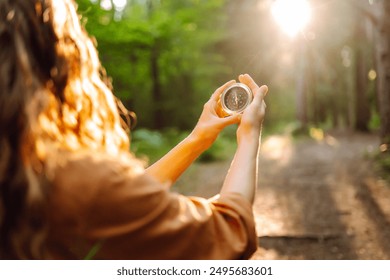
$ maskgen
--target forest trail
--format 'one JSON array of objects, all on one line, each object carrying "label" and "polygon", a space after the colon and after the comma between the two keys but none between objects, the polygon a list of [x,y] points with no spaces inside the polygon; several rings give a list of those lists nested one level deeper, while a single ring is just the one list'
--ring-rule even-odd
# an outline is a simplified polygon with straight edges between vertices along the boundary
[{"label": "forest trail", "polygon": [[[378,138],[374,135],[340,133],[323,135],[320,130],[312,134],[317,140],[310,138],[293,140],[287,135],[277,135],[269,137],[263,141],[259,169],[259,185],[254,206],[254,211],[259,239],[259,247],[252,259],[367,259],[390,259],[390,188],[387,183],[374,174],[374,166],[366,156],[378,146]],[[230,163],[230,161],[205,164],[197,164],[184,174],[177,185],[181,192],[192,195],[211,196],[218,193]]]}]

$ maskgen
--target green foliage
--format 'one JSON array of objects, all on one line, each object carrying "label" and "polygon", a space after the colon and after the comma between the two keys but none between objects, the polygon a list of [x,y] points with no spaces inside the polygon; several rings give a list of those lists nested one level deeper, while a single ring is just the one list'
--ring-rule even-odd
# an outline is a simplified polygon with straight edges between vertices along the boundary
[{"label": "green foliage", "polygon": [[[310,127],[329,128],[352,127],[359,113],[355,105],[360,97],[372,112],[369,129],[379,129],[380,121],[377,111],[377,80],[370,81],[365,96],[359,97],[356,93],[357,81],[365,76],[357,77],[356,70],[358,49],[362,52],[367,70],[374,69],[372,33],[362,37],[356,32],[358,25],[367,19],[352,1],[331,1],[311,0],[313,11],[312,21],[303,32],[294,38],[289,38],[280,31],[270,12],[273,1],[263,0],[163,0],[128,0],[124,8],[101,9],[102,0],[76,0],[87,30],[96,39],[101,60],[113,82],[114,92],[123,102],[127,108],[137,113],[139,130],[134,133],[133,149],[139,154],[146,154],[153,161],[166,152],[184,137],[179,131],[192,129],[204,104],[215,89],[228,80],[237,78],[237,74],[248,73],[260,84],[267,84],[270,90],[266,98],[267,112],[264,127],[264,133],[284,131],[286,127],[293,133],[299,134],[302,122],[296,122],[298,110],[304,109],[307,120],[303,132],[308,133]],[[214,146],[199,159],[204,161],[222,158],[232,146],[230,139],[235,139],[235,135],[223,135]],[[297,100],[297,80],[303,81],[304,98]],[[104,1],[113,5],[115,1]],[[167,133],[167,127],[173,129]]]},{"label": "green foliage", "polygon": [[384,179],[390,182],[390,154],[387,150],[387,152],[382,152],[378,149],[373,152],[371,152],[366,155],[368,159],[372,160],[374,164],[374,167],[377,173],[378,174]]},{"label": "green foliage", "polygon": [[153,163],[163,156],[165,154],[184,138],[184,132],[180,133],[176,131],[171,130],[166,133],[159,131],[154,131],[146,129],[137,129],[132,135],[131,149],[135,154],[137,156],[146,159],[149,163]]},{"label": "green foliage", "polygon": [[388,154],[384,155],[383,154],[380,158],[379,162],[383,170],[386,174],[389,174],[390,170],[390,155]]},{"label": "green foliage", "polygon": [[236,136],[229,133],[222,133],[218,138],[214,144],[200,156],[198,160],[202,162],[211,162],[215,161],[224,160],[231,158],[236,148]]},{"label": "green foliage", "polygon": [[[212,47],[225,36],[222,29],[223,21],[223,14],[215,12],[222,7],[224,1],[218,0],[198,1],[192,0],[172,1],[128,1],[124,11],[117,11],[113,9],[106,11],[100,8],[99,1],[78,0],[79,11],[87,20],[86,27],[89,33],[96,37],[101,60],[108,73],[112,77],[115,93],[128,108],[136,112],[139,116],[139,124],[144,127],[156,127],[155,116],[157,109],[160,114],[158,118],[163,122],[163,127],[176,127],[187,129],[193,126],[204,103],[218,85],[214,81],[214,77],[224,70],[221,65],[223,59]],[[158,77],[153,77],[151,65],[156,56]],[[159,99],[155,98],[156,94],[162,95]]]},{"label": "green foliage", "polygon": [[[80,12],[86,20],[86,28],[97,40],[101,60],[108,73],[112,77],[115,93],[129,109],[137,112],[140,127],[156,128],[171,127],[182,129],[189,129],[194,125],[203,105],[212,93],[221,83],[234,78],[241,73],[250,73],[258,83],[265,83],[269,85],[267,120],[271,123],[291,121],[296,119],[296,82],[300,60],[304,58],[307,68],[303,78],[306,82],[306,109],[309,122],[319,123],[328,121],[329,117],[333,118],[336,126],[336,119],[347,118],[346,112],[350,111],[354,102],[352,81],[354,70],[353,58],[354,50],[363,43],[353,37],[355,26],[359,19],[359,14],[350,3],[336,2],[323,4],[318,0],[311,1],[317,16],[304,35],[291,40],[281,33],[270,14],[271,4],[264,0],[248,0],[244,2],[231,0],[128,0],[124,9],[101,9],[99,0],[77,0]],[[349,56],[352,64],[347,67],[344,60]],[[370,90],[371,103],[375,103],[374,96],[375,92]],[[303,45],[305,49],[304,57],[298,54]],[[158,66],[153,72],[153,60]],[[342,120],[349,123],[354,120]]]},{"label": "green foliage", "polygon": [[380,127],[380,117],[378,113],[374,111],[373,111],[370,121],[369,126],[370,130],[378,130]]},{"label": "green foliage", "polygon": [[[175,129],[168,129],[161,131],[142,129],[137,129],[132,135],[131,149],[137,157],[143,158],[150,164],[154,163],[185,138],[188,134],[188,132]],[[226,159],[232,156],[236,146],[235,140],[235,136],[228,132],[226,132],[221,134],[215,143],[199,157],[198,161],[206,162]]]}]

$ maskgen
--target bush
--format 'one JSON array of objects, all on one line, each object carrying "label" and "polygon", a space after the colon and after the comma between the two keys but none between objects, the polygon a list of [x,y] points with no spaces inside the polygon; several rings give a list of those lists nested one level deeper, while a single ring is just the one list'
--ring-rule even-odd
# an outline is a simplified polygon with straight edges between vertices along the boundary
[{"label": "bush", "polygon": [[[136,156],[147,160],[151,164],[158,160],[187,136],[190,133],[185,131],[180,131],[176,129],[169,129],[162,131],[158,131],[145,129],[141,128],[132,133],[131,150]],[[221,134],[213,146],[201,155],[198,160],[204,162],[208,162],[227,159],[228,157],[232,155],[235,149],[235,136],[233,137],[229,131],[228,132]]]},{"label": "bush", "polygon": [[153,163],[164,155],[169,149],[169,145],[161,132],[144,129],[139,129],[134,131],[132,135],[131,147],[131,151],[137,156],[148,160],[149,163]]},{"label": "bush", "polygon": [[385,152],[380,152],[379,150],[369,155],[369,158],[373,160],[375,164],[375,168],[380,175],[381,177],[390,182],[390,154]]},{"label": "bush", "polygon": [[232,136],[228,133],[222,133],[218,138],[211,147],[207,150],[200,156],[198,160],[201,162],[211,162],[221,160],[225,160],[233,156],[234,151],[236,146],[235,137],[235,135],[233,139]]}]

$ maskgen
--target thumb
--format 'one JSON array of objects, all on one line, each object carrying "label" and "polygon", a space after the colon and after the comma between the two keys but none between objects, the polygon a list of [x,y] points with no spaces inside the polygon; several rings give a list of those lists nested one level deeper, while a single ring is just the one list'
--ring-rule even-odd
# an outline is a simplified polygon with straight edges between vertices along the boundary
[{"label": "thumb", "polygon": [[268,92],[268,87],[266,85],[262,85],[255,93],[254,99],[253,102],[255,102],[262,103],[264,99]]}]

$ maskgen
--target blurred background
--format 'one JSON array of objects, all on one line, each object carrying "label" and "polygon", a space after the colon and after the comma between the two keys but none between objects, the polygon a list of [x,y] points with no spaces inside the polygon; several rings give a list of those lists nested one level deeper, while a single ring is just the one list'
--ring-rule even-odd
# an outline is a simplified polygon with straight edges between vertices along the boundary
[{"label": "blurred background", "polygon": [[[388,52],[389,29],[385,35],[380,20],[387,21],[383,10],[388,1],[368,0],[275,0],[77,0],[79,13],[83,16],[87,30],[97,39],[101,60],[112,80],[115,93],[127,107],[138,115],[139,137],[159,138],[158,132],[171,137],[194,126],[204,104],[215,89],[228,80],[235,79],[242,73],[249,73],[260,84],[267,84],[271,90],[267,100],[266,132],[279,132],[288,126],[304,131],[311,127],[323,129],[346,129],[362,131],[378,131],[383,144],[389,144],[390,127],[389,100],[390,90],[389,85],[381,91],[378,81],[381,69],[388,71],[385,61],[381,59],[381,48]],[[134,137],[137,141],[137,130]]]},{"label": "blurred background", "polygon": [[[389,185],[390,161],[390,1],[383,0],[123,0],[76,0],[87,30],[96,40],[102,64],[111,78],[115,93],[129,110],[134,111],[138,117],[137,127],[131,134],[133,152],[153,163],[187,135],[196,123],[204,104],[217,87],[243,73],[248,73],[260,84],[267,84],[270,90],[266,99],[267,107],[261,156],[259,189],[254,207],[260,246],[253,259],[390,259],[390,189]],[[235,148],[235,127],[231,127],[222,134],[212,148],[203,154],[197,163],[188,170],[176,185],[176,189],[185,194],[208,196],[216,194],[221,186]]]}]

